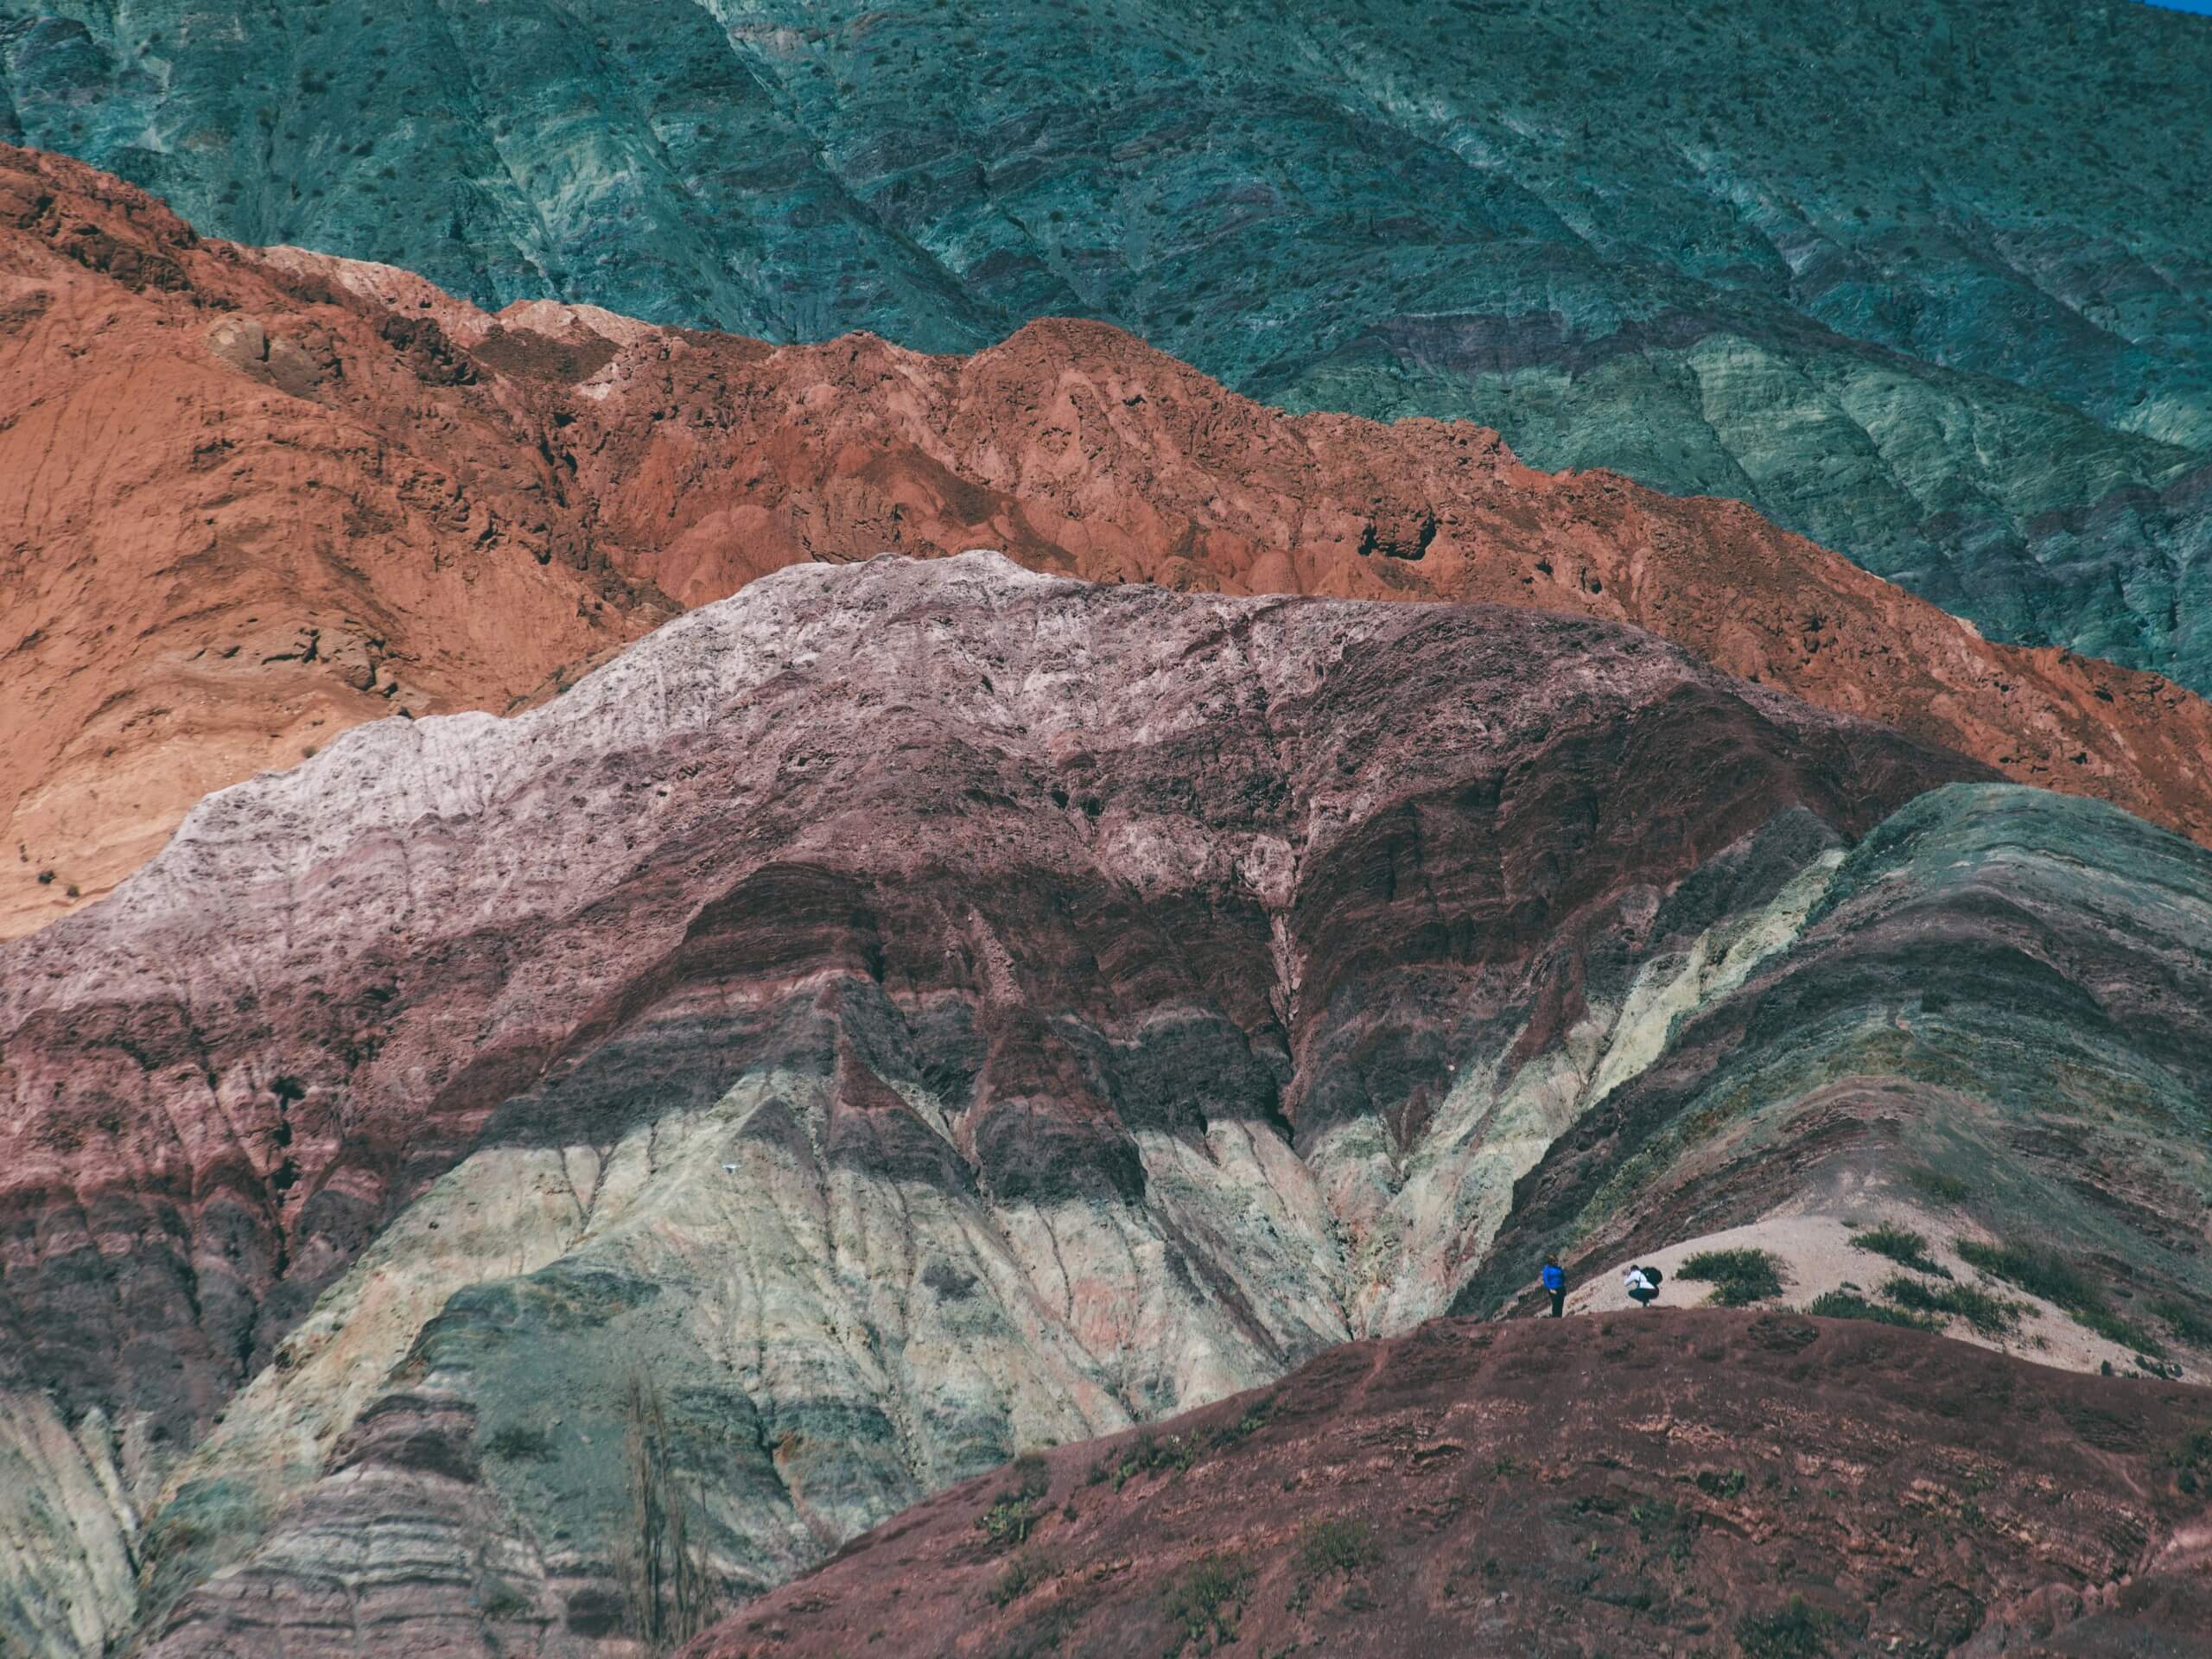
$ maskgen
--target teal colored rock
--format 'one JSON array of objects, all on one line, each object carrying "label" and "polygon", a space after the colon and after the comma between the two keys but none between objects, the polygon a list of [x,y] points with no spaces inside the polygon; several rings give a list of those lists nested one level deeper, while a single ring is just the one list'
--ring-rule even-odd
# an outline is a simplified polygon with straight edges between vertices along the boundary
[{"label": "teal colored rock", "polygon": [[0,0],[0,138],[75,153],[157,191],[208,232],[391,261],[487,303],[554,293],[650,317],[792,340],[864,327],[928,350],[971,347],[1049,313],[1110,319],[1248,391],[1293,406],[1475,417],[1543,467],[1609,466],[1668,490],[1734,495],[2011,640],[2058,643],[2212,690],[2212,265],[2211,22],[2145,6],[1926,0],[1653,6],[1612,0],[1192,8],[1157,0],[882,6],[855,0],[632,6],[611,0],[99,5]]}]

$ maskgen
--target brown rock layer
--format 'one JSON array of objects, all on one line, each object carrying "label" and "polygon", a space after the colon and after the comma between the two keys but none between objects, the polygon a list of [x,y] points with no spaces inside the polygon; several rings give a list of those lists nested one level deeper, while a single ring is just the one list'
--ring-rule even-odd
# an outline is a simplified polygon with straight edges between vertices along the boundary
[{"label": "brown rock layer", "polygon": [[2203,1481],[2212,1471],[2212,1397],[2193,1389],[2067,1375],[1914,1332],[1802,1317],[1698,1311],[1485,1325],[1441,1320],[1402,1339],[1335,1349],[1279,1383],[1150,1429],[1027,1459],[927,1501],[728,1621],[686,1651],[686,1659],[758,1659],[880,1652],[921,1659],[1061,1653],[1116,1659],[1213,1650],[1367,1656],[1628,1653],[2196,1656],[2212,1615],[2212,1520]]},{"label": "brown rock layer", "polygon": [[1102,325],[1040,322],[973,359],[925,358],[866,336],[781,349],[543,302],[488,316],[401,272],[281,249],[254,251],[204,240],[146,195],[74,162],[0,148],[0,785],[1,934],[46,921],[143,863],[197,796],[394,709],[508,708],[664,618],[788,563],[996,546],[1039,569],[1188,588],[1509,602],[1637,623],[1726,669],[1977,757],[2016,779],[2100,797],[2212,842],[2212,708],[2164,680],[2055,652],[2007,649],[1734,503],[1663,497],[1606,474],[1548,475],[1518,465],[1491,431],[1467,425],[1281,415]]}]

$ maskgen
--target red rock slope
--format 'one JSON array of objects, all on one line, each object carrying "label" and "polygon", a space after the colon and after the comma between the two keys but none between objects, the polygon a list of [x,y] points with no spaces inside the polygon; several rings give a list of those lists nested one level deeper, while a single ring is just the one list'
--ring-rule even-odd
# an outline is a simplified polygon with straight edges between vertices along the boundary
[{"label": "red rock slope", "polygon": [[2212,1615],[2212,1399],[2198,1389],[2063,1374],[1911,1332],[1802,1317],[1700,1311],[1492,1325],[1439,1321],[1402,1339],[1334,1349],[1281,1382],[1150,1429],[1025,1459],[922,1503],[851,1544],[822,1569],[745,1608],[685,1651],[685,1659],[788,1659],[879,1652],[917,1659],[1080,1654],[1096,1659],[1232,1652],[1344,1656],[1557,1654],[2196,1656]]},{"label": "red rock slope", "polygon": [[38,925],[138,867],[200,793],[262,767],[287,765],[348,724],[393,711],[512,707],[665,618],[789,562],[995,546],[1041,569],[1187,588],[1510,601],[1637,623],[1737,673],[1965,752],[2021,780],[2092,794],[2212,842],[2212,708],[2167,682],[2054,652],[2009,650],[1733,503],[1665,498],[1607,474],[1545,475],[1518,465],[1491,433],[1472,426],[1281,416],[1102,325],[1041,322],[972,359],[926,359],[864,336],[782,350],[550,304],[520,305],[493,319],[395,270],[206,241],[143,193],[57,156],[0,150],[0,936]]}]

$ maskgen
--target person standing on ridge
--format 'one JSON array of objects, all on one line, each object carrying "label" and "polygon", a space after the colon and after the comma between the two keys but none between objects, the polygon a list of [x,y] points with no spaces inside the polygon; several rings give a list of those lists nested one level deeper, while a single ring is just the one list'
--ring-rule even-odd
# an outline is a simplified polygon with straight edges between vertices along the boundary
[{"label": "person standing on ridge", "polygon": [[1550,1299],[1550,1318],[1562,1317],[1566,1290],[1566,1283],[1563,1271],[1554,1256],[1546,1255],[1541,1273],[1541,1282]]}]

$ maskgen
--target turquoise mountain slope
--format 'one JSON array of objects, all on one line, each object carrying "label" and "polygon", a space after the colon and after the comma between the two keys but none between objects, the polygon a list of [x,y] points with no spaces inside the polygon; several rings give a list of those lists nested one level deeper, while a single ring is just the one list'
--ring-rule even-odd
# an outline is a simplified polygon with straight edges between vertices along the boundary
[{"label": "turquoise mountain slope", "polygon": [[1540,466],[1611,466],[1665,489],[1735,495],[2009,639],[2060,644],[2212,689],[2212,25],[2144,5],[1936,0],[1649,5],[1622,0],[1363,0],[1359,5],[685,0],[645,9],[613,0],[337,0],[299,5],[0,0],[0,137],[75,153],[157,191],[207,230],[391,261],[487,303],[551,293],[647,316],[793,340],[865,327],[925,349],[972,347],[1042,314],[1108,318],[1249,391],[1290,406],[1478,418]]}]

